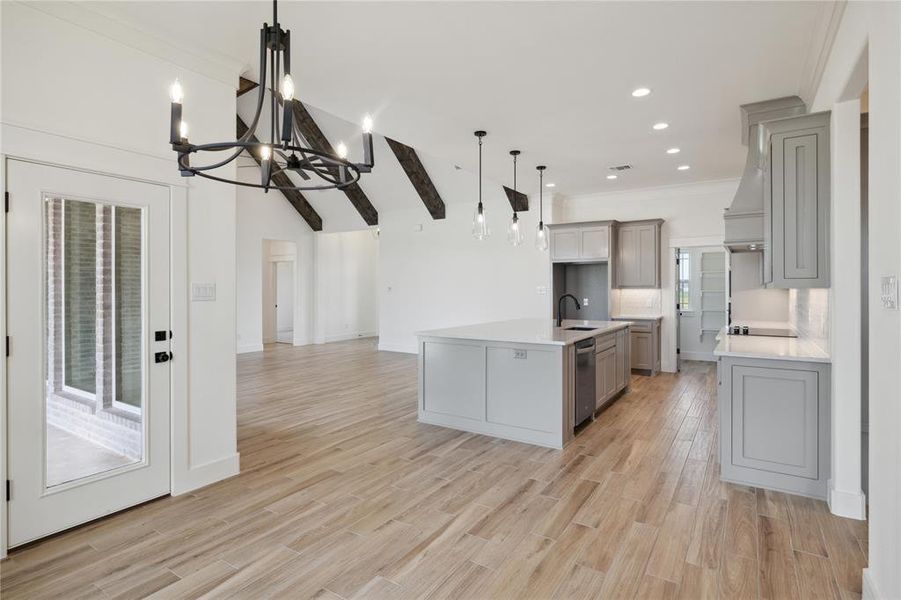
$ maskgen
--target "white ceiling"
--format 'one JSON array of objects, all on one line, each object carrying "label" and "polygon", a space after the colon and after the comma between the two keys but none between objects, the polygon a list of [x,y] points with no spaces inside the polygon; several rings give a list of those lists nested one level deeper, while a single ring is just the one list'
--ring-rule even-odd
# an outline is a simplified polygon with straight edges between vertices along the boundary
[{"label": "white ceiling", "polygon": [[[487,129],[484,160],[487,177],[506,184],[511,175],[509,149],[522,149],[520,178],[526,191],[535,191],[533,165],[547,163],[546,181],[555,181],[557,193],[572,195],[740,176],[746,152],[740,144],[739,104],[800,93],[822,51],[821,26],[833,3],[817,2],[284,2],[279,4],[279,21],[292,32],[294,74],[301,100],[355,123],[368,111],[375,117],[377,131],[472,171],[478,163],[474,129]],[[91,2],[90,8],[156,36],[244,63],[255,78],[259,26],[271,18],[271,2]],[[614,181],[606,180],[608,166],[630,163],[635,169]],[[635,100],[630,92],[641,85],[653,89],[649,96]],[[661,133],[650,128],[657,120],[670,123]],[[677,156],[664,153],[672,145],[682,148]],[[690,171],[676,171],[678,164],[691,164]]]}]

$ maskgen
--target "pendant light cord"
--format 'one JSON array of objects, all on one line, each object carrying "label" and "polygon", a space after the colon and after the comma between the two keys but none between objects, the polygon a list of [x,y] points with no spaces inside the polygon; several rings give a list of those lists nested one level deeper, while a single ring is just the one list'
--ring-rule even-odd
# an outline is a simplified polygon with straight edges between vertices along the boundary
[{"label": "pendant light cord", "polygon": [[479,206],[482,207],[482,138],[480,135],[478,139],[479,143]]},{"label": "pendant light cord", "polygon": [[540,187],[539,191],[540,197],[539,220],[540,224],[543,224],[543,170],[540,170],[539,173],[540,183]]}]

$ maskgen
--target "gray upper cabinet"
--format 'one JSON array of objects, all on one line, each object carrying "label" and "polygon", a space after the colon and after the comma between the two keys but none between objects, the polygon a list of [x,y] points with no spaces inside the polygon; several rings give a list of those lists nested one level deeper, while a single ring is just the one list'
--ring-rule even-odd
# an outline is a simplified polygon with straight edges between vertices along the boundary
[{"label": "gray upper cabinet", "polygon": [[611,223],[604,222],[600,223],[587,223],[571,225],[550,226],[550,254],[552,262],[596,262],[607,261],[611,254]]},{"label": "gray upper cabinet", "polygon": [[765,244],[764,281],[773,287],[786,288],[816,288],[829,286],[829,207],[830,201],[829,112],[802,116],[762,123],[768,142],[769,157],[766,162],[765,211]]},{"label": "gray upper cabinet", "polygon": [[662,220],[653,220],[619,223],[616,229],[617,248],[615,278],[616,287],[623,288],[660,288],[660,253]]}]

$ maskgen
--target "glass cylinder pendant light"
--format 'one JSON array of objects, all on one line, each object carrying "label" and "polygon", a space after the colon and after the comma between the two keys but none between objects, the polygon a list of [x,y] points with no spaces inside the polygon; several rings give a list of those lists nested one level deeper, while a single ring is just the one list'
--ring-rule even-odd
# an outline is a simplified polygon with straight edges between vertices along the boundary
[{"label": "glass cylinder pendant light", "polygon": [[548,249],[549,244],[548,239],[548,232],[543,221],[543,191],[544,187],[543,182],[543,173],[546,168],[544,165],[536,166],[539,174],[539,222],[537,228],[535,243],[537,249],[544,251]]},{"label": "glass cylinder pendant light", "polygon": [[485,239],[490,236],[490,232],[487,222],[487,217],[482,200],[482,139],[487,133],[480,130],[473,133],[478,138],[479,152],[479,201],[474,215],[473,222],[472,233],[475,238],[479,240]]},{"label": "glass cylinder pendant light", "polygon": [[[524,235],[518,219],[517,211],[514,208],[511,220],[507,229],[507,239],[509,243],[515,247],[521,245],[524,240]],[[517,168],[517,157],[521,152],[518,150],[511,150],[510,154],[513,158],[513,191],[517,192]]]}]

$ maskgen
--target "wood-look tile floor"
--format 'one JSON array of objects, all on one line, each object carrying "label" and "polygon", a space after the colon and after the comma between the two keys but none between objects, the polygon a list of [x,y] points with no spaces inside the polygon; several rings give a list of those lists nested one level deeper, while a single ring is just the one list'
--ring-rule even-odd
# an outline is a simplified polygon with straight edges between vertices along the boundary
[{"label": "wood-look tile floor", "polygon": [[633,376],[632,388],[562,451],[555,451],[416,423],[416,361],[414,356],[377,352],[372,339],[308,347],[277,346],[264,353],[240,356],[238,364],[240,476],[179,497],[161,499],[13,552],[2,567],[2,598],[68,598],[453,598],[854,598],[860,595],[867,534],[864,523],[833,517],[822,502],[722,483],[718,479],[714,368],[706,363],[687,363],[681,375]]}]

